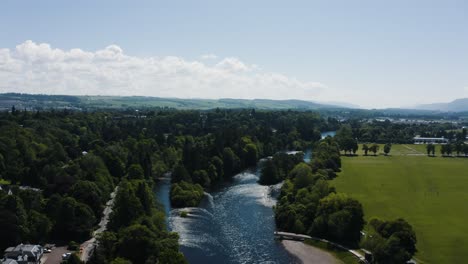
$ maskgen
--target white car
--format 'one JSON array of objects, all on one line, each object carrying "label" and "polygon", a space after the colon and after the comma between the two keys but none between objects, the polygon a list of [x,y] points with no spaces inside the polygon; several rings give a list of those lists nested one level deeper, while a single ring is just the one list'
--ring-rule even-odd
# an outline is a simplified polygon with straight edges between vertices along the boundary
[{"label": "white car", "polygon": [[66,253],[62,255],[62,260],[68,260],[70,258],[71,254],[72,253]]}]

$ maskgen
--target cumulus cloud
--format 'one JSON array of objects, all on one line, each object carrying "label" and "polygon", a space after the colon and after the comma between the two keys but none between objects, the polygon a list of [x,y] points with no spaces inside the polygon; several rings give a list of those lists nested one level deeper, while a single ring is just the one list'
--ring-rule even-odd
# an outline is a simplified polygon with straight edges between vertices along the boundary
[{"label": "cumulus cloud", "polygon": [[248,99],[259,98],[282,99],[315,99],[326,86],[318,82],[305,82],[281,74],[263,71],[258,66],[246,63],[236,58],[232,57],[222,59],[210,66],[200,61],[189,61],[179,57],[138,57],[126,55],[118,45],[111,45],[103,49],[95,51],[84,51],[80,49],[65,50],[54,48],[45,43],[39,44],[32,41],[27,41],[11,49],[0,49],[0,92],[43,93],[52,94],[89,95],[134,95],[187,98],[243,98]]}]

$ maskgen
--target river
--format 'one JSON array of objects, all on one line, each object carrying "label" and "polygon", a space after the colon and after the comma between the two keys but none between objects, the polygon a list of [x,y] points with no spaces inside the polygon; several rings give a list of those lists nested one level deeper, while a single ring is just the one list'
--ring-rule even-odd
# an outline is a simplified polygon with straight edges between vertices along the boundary
[{"label": "river", "polygon": [[[166,212],[168,228],[179,234],[180,249],[190,263],[300,263],[287,252],[279,241],[275,240],[273,234],[275,230],[274,213],[272,208],[276,203],[276,198],[279,194],[282,183],[271,186],[262,186],[257,183],[260,173],[260,166],[243,172],[234,176],[232,180],[213,190],[210,194],[206,193],[199,207],[195,208],[172,209],[169,200],[170,178],[162,179],[156,186],[155,192],[157,198],[163,205]],[[310,161],[311,151],[306,151],[304,161]],[[181,210],[189,212],[188,217],[179,217]]]}]

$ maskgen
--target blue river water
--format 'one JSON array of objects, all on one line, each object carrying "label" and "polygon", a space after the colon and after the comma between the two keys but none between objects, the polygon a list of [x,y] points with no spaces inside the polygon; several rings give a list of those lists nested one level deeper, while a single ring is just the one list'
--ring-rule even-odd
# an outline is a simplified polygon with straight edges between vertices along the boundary
[{"label": "blue river water", "polygon": [[[301,263],[286,251],[279,241],[275,240],[273,234],[276,229],[273,208],[280,190],[282,183],[271,186],[262,186],[257,183],[260,173],[260,165],[234,176],[232,181],[226,183],[210,193],[206,193],[199,207],[194,208],[172,209],[170,205],[169,195],[170,187],[170,178],[165,178],[156,184],[155,193],[158,200],[164,207],[166,213],[168,228],[179,234],[180,249],[190,263]],[[311,151],[306,151],[304,159],[306,162],[310,161]],[[181,210],[188,212],[188,217],[180,217]]]}]

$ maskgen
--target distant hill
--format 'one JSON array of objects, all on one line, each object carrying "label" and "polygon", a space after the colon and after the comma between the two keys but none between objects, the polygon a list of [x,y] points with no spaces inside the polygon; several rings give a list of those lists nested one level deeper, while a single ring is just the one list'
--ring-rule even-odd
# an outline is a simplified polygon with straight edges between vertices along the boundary
[{"label": "distant hill", "polygon": [[468,98],[464,98],[460,99],[457,99],[451,102],[445,103],[437,103],[420,105],[415,108],[417,109],[428,110],[432,110],[450,112],[461,112],[468,111]]},{"label": "distant hill", "polygon": [[181,109],[197,109],[232,108],[230,109],[243,108],[272,109],[298,109],[309,110],[326,109],[349,108],[342,105],[325,104],[308,101],[298,100],[280,100],[258,99],[249,100],[247,99],[189,99],[167,98],[136,96],[76,96],[54,95],[38,95],[11,93],[0,94],[0,109],[5,110],[10,109],[13,105],[18,109],[47,109],[52,108],[61,109],[65,108],[78,109],[90,109],[109,108],[113,109],[126,108],[139,108],[162,107]]}]

